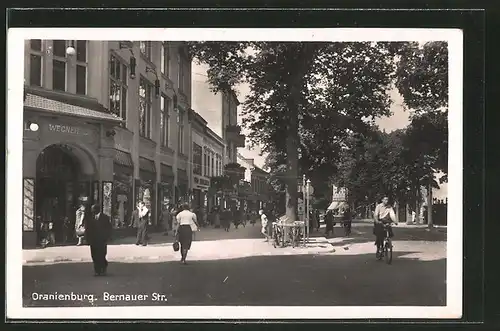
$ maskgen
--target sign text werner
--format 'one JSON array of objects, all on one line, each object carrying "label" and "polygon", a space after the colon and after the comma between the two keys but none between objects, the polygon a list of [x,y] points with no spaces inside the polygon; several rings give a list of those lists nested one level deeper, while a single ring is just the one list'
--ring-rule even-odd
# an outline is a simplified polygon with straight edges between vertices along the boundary
[{"label": "sign text werner", "polygon": [[76,135],[88,135],[89,133],[88,131],[81,128],[68,125],[52,124],[48,124],[49,128],[49,131],[64,133]]}]

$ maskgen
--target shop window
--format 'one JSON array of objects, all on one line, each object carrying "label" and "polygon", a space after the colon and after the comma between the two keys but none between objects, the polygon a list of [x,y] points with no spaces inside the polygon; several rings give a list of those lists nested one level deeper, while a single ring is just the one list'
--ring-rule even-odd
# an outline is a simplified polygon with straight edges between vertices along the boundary
[{"label": "shop window", "polygon": [[77,40],[76,43],[76,93],[82,95],[87,95],[87,41],[83,40]]},{"label": "shop window", "polygon": [[165,75],[168,79],[169,78],[170,60],[169,46],[167,42],[163,42],[162,46],[161,61],[161,73]]},{"label": "shop window", "polygon": [[53,40],[53,56],[63,58],[67,57],[66,56],[66,52],[67,44],[65,40]]},{"label": "shop window", "polygon": [[141,77],[140,79],[139,94],[139,108],[140,112],[139,117],[139,132],[140,136],[150,139],[151,137],[151,120],[152,98],[152,92],[153,88],[152,84],[148,82],[145,78]]},{"label": "shop window", "polygon": [[102,192],[103,199],[102,204],[102,212],[107,215],[111,217],[112,213],[112,200],[113,186],[113,182],[108,182],[104,181],[102,185],[103,185]]},{"label": "shop window", "polygon": [[197,175],[202,175],[202,164],[203,150],[201,146],[195,143],[193,143],[193,173]]},{"label": "shop window", "polygon": [[67,62],[55,59],[53,61],[53,90],[64,91],[66,91],[66,63]]},{"label": "shop window", "polygon": [[140,51],[143,56],[148,60],[151,61],[152,47],[152,42],[150,41],[141,41],[140,44]]},{"label": "shop window", "polygon": [[42,56],[38,54],[31,54],[30,57],[30,85],[33,86],[41,86],[42,80]]},{"label": "shop window", "polygon": [[35,231],[34,206],[34,198],[35,180],[32,178],[24,178],[23,181],[23,231]]},{"label": "shop window", "polygon": [[178,72],[177,79],[177,85],[179,90],[182,90],[183,84],[183,72],[182,57],[179,50],[179,52],[177,54],[177,68]]},{"label": "shop window", "polygon": [[205,146],[203,149],[203,176],[208,176],[207,171],[207,166],[208,156],[207,149]]},{"label": "shop window", "polygon": [[[128,68],[122,61],[112,54],[110,58],[109,70],[110,72],[110,92],[109,96],[110,100],[109,108],[112,113],[120,117],[126,121],[127,117],[127,90]],[[122,126],[126,125],[125,121]]]},{"label": "shop window", "polygon": [[184,111],[180,109],[178,113],[178,153],[183,154],[184,152],[184,118],[185,116]]},{"label": "shop window", "polygon": [[87,91],[87,66],[77,65],[76,68],[77,72],[77,76],[76,93],[82,95],[86,95]]},{"label": "shop window", "polygon": [[213,152],[211,152],[210,163],[210,177],[214,176],[215,169],[213,168],[215,167],[214,162],[215,156]]},{"label": "shop window", "polygon": [[120,228],[127,227],[131,217],[131,214],[134,208],[133,204],[132,189],[133,182],[132,169],[128,171],[120,171],[117,169],[114,174],[114,185],[113,216],[113,223],[115,228]]},{"label": "shop window", "polygon": [[169,147],[169,137],[170,115],[170,99],[165,96],[162,96],[161,101],[161,117],[160,122],[161,142],[161,146]]}]

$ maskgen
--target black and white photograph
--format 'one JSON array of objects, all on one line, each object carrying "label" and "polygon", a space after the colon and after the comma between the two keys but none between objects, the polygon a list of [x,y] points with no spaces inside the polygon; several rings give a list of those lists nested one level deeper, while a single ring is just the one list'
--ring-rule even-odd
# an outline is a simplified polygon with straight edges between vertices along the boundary
[{"label": "black and white photograph", "polygon": [[461,318],[462,311],[462,65],[462,31],[454,29],[275,29],[15,28],[8,33],[7,253],[7,313],[8,317],[56,319],[70,318],[259,319]]}]

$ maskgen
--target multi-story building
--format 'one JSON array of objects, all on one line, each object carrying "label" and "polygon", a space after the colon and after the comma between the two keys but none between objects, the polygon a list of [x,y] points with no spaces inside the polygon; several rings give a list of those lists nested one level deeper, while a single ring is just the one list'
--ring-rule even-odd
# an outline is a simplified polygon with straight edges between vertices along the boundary
[{"label": "multi-story building", "polygon": [[245,137],[241,132],[241,128],[238,124],[237,109],[240,103],[234,91],[219,92],[214,94],[211,90],[206,74],[208,68],[204,65],[193,64],[192,87],[192,98],[193,106],[207,122],[207,126],[223,139],[225,144],[225,150],[223,158],[224,165],[237,162],[237,148],[241,147],[245,147]]},{"label": "multi-story building", "polygon": [[265,171],[257,166],[256,165],[254,159],[246,158],[238,152],[237,157],[238,163],[245,168],[245,181],[250,185],[251,189],[251,193],[246,195],[246,203],[248,207],[252,210],[256,210],[261,209],[266,207],[266,203],[269,201],[268,178],[269,174]]},{"label": "multi-story building", "polygon": [[191,61],[182,42],[139,41],[135,42],[69,40],[27,40],[25,44],[25,83],[23,155],[24,200],[24,238],[27,245],[37,243],[36,233],[42,221],[53,221],[57,242],[64,239],[63,219],[74,223],[75,209],[81,197],[85,197],[91,203],[100,202],[103,212],[111,216],[116,227],[127,225],[137,200],[143,200],[152,212],[152,221],[156,224],[159,203],[187,198],[189,187],[191,97]]},{"label": "multi-story building", "polygon": [[192,186],[192,203],[193,207],[206,212],[213,203],[214,194],[209,195],[210,179],[222,175],[223,167],[223,163],[224,143],[221,137],[215,134],[211,129],[207,127],[207,122],[197,113],[193,111],[192,132]]}]

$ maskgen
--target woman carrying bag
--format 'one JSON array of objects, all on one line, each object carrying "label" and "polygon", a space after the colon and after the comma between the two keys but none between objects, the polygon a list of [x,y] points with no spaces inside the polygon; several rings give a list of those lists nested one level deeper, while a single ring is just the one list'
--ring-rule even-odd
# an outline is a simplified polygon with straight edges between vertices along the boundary
[{"label": "woman carrying bag", "polygon": [[179,251],[179,245],[180,243],[181,259],[182,264],[186,264],[186,259],[188,251],[191,247],[193,236],[193,231],[199,231],[199,223],[198,225],[196,214],[195,214],[189,210],[189,205],[183,204],[181,208],[183,210],[177,214],[176,218],[178,226],[176,241],[173,246],[175,251]]},{"label": "woman carrying bag", "polygon": [[85,236],[85,227],[89,213],[86,203],[88,199],[84,197],[80,199],[80,205],[76,212],[75,229],[75,233],[78,240],[77,246],[79,246],[83,245]]}]

